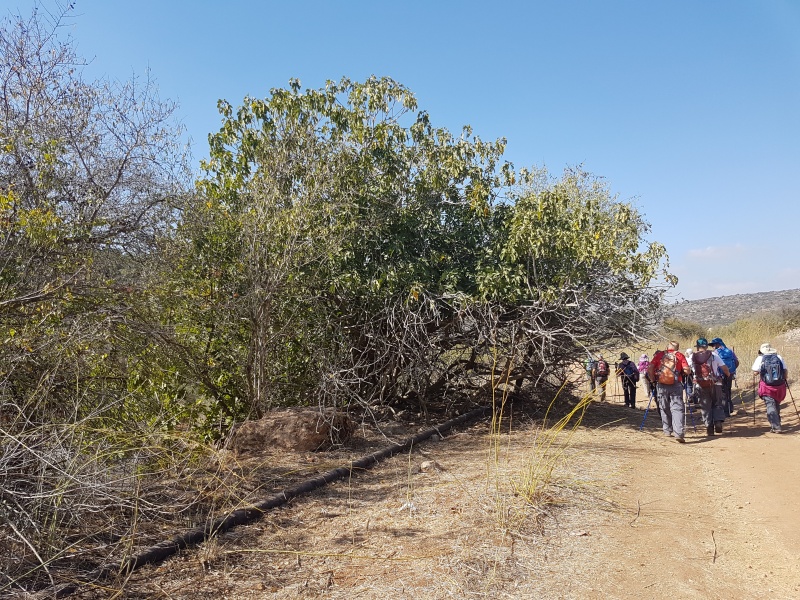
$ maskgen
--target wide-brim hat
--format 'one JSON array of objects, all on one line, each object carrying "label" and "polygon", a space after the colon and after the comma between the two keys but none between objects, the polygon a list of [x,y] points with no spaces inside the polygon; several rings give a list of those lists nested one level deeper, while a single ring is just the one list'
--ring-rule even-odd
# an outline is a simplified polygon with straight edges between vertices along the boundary
[{"label": "wide-brim hat", "polygon": [[628,360],[629,358],[629,356],[624,352],[623,351],[620,355],[620,360]]},{"label": "wide-brim hat", "polygon": [[760,351],[762,355],[768,355],[777,354],[777,350],[772,347],[769,343],[765,343],[760,346]]}]

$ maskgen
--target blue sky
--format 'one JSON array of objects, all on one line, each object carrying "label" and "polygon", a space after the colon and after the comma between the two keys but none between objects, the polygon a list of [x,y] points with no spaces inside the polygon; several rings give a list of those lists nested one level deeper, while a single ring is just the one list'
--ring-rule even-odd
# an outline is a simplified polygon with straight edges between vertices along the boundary
[{"label": "blue sky", "polygon": [[[77,43],[79,53],[92,60],[88,74],[121,80],[150,71],[163,97],[179,101],[179,117],[191,137],[195,159],[205,156],[207,134],[220,128],[216,103],[221,97],[238,106],[245,95],[263,97],[295,76],[306,87],[321,87],[327,79],[389,76],[409,87],[435,123],[457,132],[466,123],[483,139],[508,138],[506,157],[518,167],[544,164],[553,174],[575,164],[607,179],[612,190],[641,208],[654,229],[650,237],[667,245],[673,272],[681,279],[671,298],[691,299],[750,292],[800,288],[800,261],[795,257],[800,226],[800,3],[796,0],[679,0],[661,1],[581,0],[465,2],[443,1],[272,1],[75,0],[74,16],[65,29]],[[30,12],[32,0],[0,0],[4,12]]]}]

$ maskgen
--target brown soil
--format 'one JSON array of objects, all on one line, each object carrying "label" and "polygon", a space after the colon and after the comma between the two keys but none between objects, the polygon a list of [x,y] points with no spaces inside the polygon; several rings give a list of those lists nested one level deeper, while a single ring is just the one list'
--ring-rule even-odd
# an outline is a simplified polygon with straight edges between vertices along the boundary
[{"label": "brown soil", "polygon": [[[657,416],[650,412],[643,432],[637,430],[644,413],[624,408],[620,398],[592,406],[574,435],[562,431],[548,451],[541,450],[547,440],[533,417],[515,413],[500,436],[491,436],[485,422],[387,461],[369,471],[327,487],[271,513],[255,524],[237,529],[159,565],[138,570],[124,585],[82,593],[78,597],[283,599],[306,598],[800,598],[800,520],[793,506],[800,488],[800,428],[790,399],[783,410],[786,434],[770,434],[761,404],[754,427],[750,395],[742,413],[728,420],[724,434],[707,439],[702,426],[690,431],[683,446],[662,434]],[[556,461],[549,485],[533,493],[526,503],[524,477],[543,456]]]}]

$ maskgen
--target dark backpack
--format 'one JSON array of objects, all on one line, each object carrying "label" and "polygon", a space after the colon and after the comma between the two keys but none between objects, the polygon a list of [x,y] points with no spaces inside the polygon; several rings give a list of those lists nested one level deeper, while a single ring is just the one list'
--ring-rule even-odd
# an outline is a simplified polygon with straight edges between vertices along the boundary
[{"label": "dark backpack", "polygon": [[711,365],[713,353],[709,350],[693,353],[692,359],[694,366],[694,381],[701,387],[705,389],[711,388],[714,385],[715,379]]},{"label": "dark backpack", "polygon": [[639,372],[637,366],[631,361],[627,361],[622,364],[622,372],[625,377],[634,382],[639,381]]},{"label": "dark backpack", "polygon": [[608,377],[608,364],[605,360],[601,360],[597,361],[596,370],[596,377]]},{"label": "dark backpack", "polygon": [[762,381],[766,384],[772,386],[779,386],[785,384],[783,365],[779,357],[775,354],[763,355],[761,366],[760,375]]}]

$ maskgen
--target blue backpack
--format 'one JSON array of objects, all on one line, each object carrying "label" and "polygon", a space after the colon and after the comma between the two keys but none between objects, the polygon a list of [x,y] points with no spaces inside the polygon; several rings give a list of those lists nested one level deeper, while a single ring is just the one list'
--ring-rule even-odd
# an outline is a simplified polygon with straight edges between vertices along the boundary
[{"label": "blue backpack", "polygon": [[724,363],[728,368],[731,374],[734,374],[736,371],[736,357],[734,353],[730,348],[725,347],[721,347],[717,349],[717,353]]},{"label": "blue backpack", "polygon": [[780,358],[776,354],[764,355],[763,357],[760,371],[761,379],[765,384],[772,386],[779,386],[785,383],[783,366]]}]

